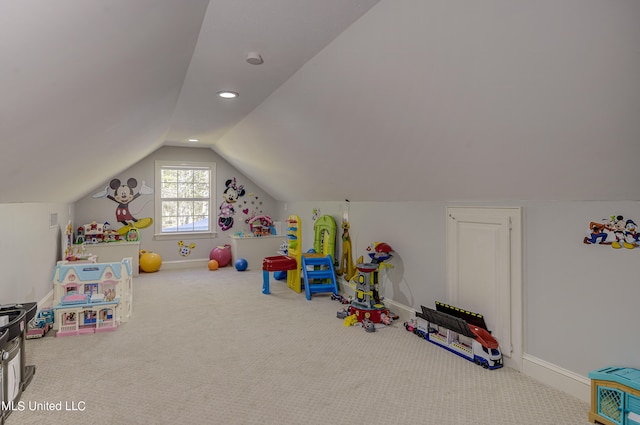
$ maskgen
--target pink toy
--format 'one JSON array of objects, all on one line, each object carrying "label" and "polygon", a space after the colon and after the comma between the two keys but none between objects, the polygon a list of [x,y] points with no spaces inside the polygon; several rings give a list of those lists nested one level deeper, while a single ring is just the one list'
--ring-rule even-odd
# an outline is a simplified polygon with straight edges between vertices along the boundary
[{"label": "pink toy", "polygon": [[231,246],[227,244],[223,246],[218,246],[210,252],[210,260],[217,260],[219,267],[225,267],[230,263],[231,259]]}]

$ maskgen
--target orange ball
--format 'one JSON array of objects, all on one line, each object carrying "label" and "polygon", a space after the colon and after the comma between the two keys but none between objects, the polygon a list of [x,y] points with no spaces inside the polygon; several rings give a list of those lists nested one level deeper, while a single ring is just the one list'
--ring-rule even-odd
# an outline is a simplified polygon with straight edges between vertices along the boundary
[{"label": "orange ball", "polygon": [[219,265],[217,260],[210,260],[208,263],[208,267],[210,271],[214,271],[218,269]]}]

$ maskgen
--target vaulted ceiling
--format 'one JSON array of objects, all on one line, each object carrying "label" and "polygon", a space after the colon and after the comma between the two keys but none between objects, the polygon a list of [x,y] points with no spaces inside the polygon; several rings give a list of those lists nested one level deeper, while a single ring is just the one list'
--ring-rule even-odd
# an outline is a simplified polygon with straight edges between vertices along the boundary
[{"label": "vaulted ceiling", "polygon": [[[72,202],[163,145],[210,147],[278,200],[404,201],[409,200],[640,200],[640,2],[629,0],[450,1],[420,0],[39,0],[26,2],[0,0],[0,179],[0,202]],[[220,89],[237,91],[239,98],[225,101],[215,95]],[[259,66],[245,62],[247,53],[259,53],[265,61]]]}]

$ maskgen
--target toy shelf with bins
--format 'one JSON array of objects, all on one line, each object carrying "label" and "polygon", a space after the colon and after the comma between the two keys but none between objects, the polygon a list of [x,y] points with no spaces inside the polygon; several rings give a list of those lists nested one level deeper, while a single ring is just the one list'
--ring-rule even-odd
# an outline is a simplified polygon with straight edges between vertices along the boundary
[{"label": "toy shelf with bins", "polygon": [[636,369],[620,367],[608,367],[603,369],[590,372],[589,377],[591,381],[591,408],[589,414],[589,422],[607,425],[640,425],[640,370]]}]

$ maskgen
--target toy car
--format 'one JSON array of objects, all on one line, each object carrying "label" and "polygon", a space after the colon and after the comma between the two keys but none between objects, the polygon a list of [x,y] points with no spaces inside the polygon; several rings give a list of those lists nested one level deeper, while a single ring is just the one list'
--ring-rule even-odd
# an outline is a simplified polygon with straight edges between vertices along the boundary
[{"label": "toy car", "polygon": [[361,323],[362,323],[362,327],[364,328],[366,332],[375,332],[375,325],[370,319],[364,318]]},{"label": "toy car", "polygon": [[35,339],[44,337],[51,328],[54,320],[54,315],[52,310],[47,308],[40,311],[33,320],[30,324],[30,328],[27,332],[26,339]]},{"label": "toy car", "polygon": [[35,339],[44,337],[46,334],[50,329],[50,325],[47,323],[42,327],[40,327],[32,328],[28,330],[26,335],[26,339]]},{"label": "toy car", "polygon": [[344,319],[350,315],[350,314],[347,307],[343,309],[339,310],[336,315],[338,319]]},{"label": "toy car", "polygon": [[342,296],[338,294],[332,294],[331,297],[332,300],[336,300],[342,303],[343,304],[349,304],[349,300]]},{"label": "toy car", "polygon": [[407,322],[404,322],[404,326],[407,331],[414,332],[415,329],[417,329],[417,320],[415,319],[411,319]]},{"label": "toy car", "polygon": [[381,313],[380,316],[380,322],[386,325],[390,325],[392,321],[392,320],[387,314],[383,313]]}]

